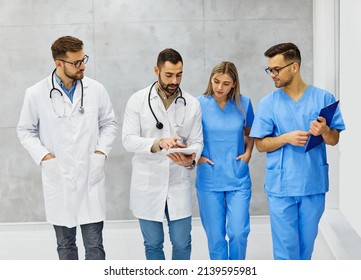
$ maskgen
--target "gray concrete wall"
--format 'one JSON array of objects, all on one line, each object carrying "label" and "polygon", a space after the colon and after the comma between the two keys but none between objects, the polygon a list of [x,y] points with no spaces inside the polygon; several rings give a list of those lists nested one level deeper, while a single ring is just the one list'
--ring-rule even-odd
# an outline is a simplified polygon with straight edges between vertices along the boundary
[{"label": "gray concrete wall", "polygon": [[[58,1],[52,0],[14,1],[0,0],[0,83],[1,87],[0,118],[0,222],[29,222],[45,220],[43,196],[39,169],[19,142],[15,132],[26,88],[48,75],[54,67],[49,48],[53,41],[62,35],[74,35],[85,42],[85,51],[90,57],[85,74],[104,83],[111,97],[121,129],[125,104],[132,93],[156,80],[153,70],[159,51],[171,46],[180,52],[184,60],[184,72],[182,88],[198,97],[205,88],[211,68],[221,60],[231,60],[237,65],[240,75],[241,93],[251,97],[256,110],[260,98],[273,89],[273,83],[264,71],[267,61],[263,54],[266,49],[272,45],[284,41],[292,41],[299,45],[303,56],[302,72],[306,82],[312,82],[313,24],[313,0],[127,0],[98,0]],[[134,219],[129,209],[129,190],[132,155],[123,150],[120,132],[106,166],[107,180],[107,207],[109,220]],[[268,215],[266,198],[263,191],[264,165],[265,156],[255,150],[250,164],[253,183],[253,195],[251,203],[251,215]],[[198,216],[197,202],[194,198],[194,216]]]}]

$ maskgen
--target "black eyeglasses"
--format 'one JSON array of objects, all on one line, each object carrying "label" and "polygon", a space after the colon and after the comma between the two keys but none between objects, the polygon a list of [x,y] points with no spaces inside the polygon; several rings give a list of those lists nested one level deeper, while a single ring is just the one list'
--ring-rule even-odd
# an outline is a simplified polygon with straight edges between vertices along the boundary
[{"label": "black eyeglasses", "polygon": [[293,64],[294,63],[296,62],[292,62],[282,67],[278,68],[279,67],[271,68],[269,67],[265,69],[266,73],[269,75],[274,74],[272,75],[277,76],[281,70]]},{"label": "black eyeglasses", "polygon": [[71,62],[61,59],[57,59],[63,62],[68,63],[73,65],[77,68],[79,68],[83,63],[86,64],[88,62],[89,56],[85,55],[83,59],[82,60],[78,60],[73,62]]}]

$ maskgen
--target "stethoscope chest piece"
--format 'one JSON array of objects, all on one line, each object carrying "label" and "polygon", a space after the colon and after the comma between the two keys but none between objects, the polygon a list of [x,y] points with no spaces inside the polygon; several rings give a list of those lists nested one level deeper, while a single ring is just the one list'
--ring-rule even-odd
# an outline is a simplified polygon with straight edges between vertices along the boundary
[{"label": "stethoscope chest piece", "polygon": [[159,122],[160,121],[157,121],[156,126],[158,129],[162,129],[163,127],[163,123]]},{"label": "stethoscope chest piece", "polygon": [[78,108],[78,111],[82,114],[84,114],[84,110],[85,111],[83,106],[82,106]]}]

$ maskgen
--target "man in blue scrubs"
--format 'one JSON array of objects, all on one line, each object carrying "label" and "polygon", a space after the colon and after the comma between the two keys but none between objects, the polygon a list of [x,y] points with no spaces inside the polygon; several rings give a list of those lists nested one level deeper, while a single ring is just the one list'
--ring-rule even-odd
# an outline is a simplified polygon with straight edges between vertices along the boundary
[{"label": "man in blue scrubs", "polygon": [[[326,152],[326,144],[333,146],[339,142],[339,134],[345,127],[340,110],[337,108],[332,120],[327,126],[325,118],[318,116],[321,109],[335,101],[335,97],[325,90],[306,84],[303,80],[300,73],[301,57],[298,47],[292,43],[281,43],[270,48],[264,53],[268,59],[268,66],[265,70],[271,76],[277,89],[262,98],[258,105],[250,136],[255,138],[255,143],[258,151],[267,153],[266,161],[265,190],[268,196],[273,245],[274,259],[311,259],[315,241],[318,231],[318,225],[325,208],[325,193],[329,190],[328,167]],[[305,147],[311,134],[315,136],[322,135],[323,142],[306,153]]]}]

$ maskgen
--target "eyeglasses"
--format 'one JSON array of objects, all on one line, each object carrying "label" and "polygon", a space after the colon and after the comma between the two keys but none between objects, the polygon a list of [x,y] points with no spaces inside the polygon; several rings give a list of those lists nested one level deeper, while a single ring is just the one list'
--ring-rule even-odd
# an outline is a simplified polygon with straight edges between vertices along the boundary
[{"label": "eyeglasses", "polygon": [[57,59],[63,62],[71,64],[77,68],[79,68],[83,63],[86,64],[88,62],[89,56],[85,55],[83,59],[82,60],[78,60],[73,62],[71,62],[61,59]]},{"label": "eyeglasses", "polygon": [[271,68],[269,67],[265,69],[266,73],[269,75],[274,74],[272,75],[277,76],[281,70],[293,64],[294,63],[296,62],[292,62],[282,67],[278,68],[279,67]]}]

